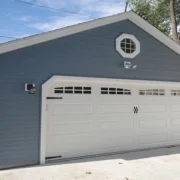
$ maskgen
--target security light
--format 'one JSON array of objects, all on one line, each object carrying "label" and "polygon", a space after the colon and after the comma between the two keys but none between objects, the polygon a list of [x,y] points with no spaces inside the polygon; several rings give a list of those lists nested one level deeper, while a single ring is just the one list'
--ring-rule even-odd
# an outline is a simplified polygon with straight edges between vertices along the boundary
[{"label": "security light", "polygon": [[29,93],[30,94],[34,94],[35,92],[35,84],[30,83],[26,83],[25,86],[25,91]]},{"label": "security light", "polygon": [[125,61],[124,64],[124,68],[127,69],[136,69],[137,67],[137,65],[133,65],[131,62],[127,61]]}]

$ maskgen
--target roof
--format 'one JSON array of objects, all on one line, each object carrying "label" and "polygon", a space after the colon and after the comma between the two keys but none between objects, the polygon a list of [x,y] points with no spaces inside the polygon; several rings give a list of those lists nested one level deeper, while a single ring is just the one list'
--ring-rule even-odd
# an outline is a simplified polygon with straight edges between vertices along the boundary
[{"label": "roof", "polygon": [[179,45],[170,38],[150,24],[142,18],[132,11],[122,13],[111,16],[106,17],[79,24],[59,29],[44,33],[36,35],[31,36],[13,41],[5,43],[0,45],[0,54],[19,49],[48,41],[62,37],[64,37],[70,35],[88,30],[106,25],[120,21],[125,20],[129,20],[148,33],[168,47],[178,54],[180,55],[180,45]]}]

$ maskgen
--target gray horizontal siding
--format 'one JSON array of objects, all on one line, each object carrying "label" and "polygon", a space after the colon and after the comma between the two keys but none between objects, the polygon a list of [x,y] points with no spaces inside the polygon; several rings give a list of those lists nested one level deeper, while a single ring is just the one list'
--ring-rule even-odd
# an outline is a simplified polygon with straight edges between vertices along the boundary
[{"label": "gray horizontal siding", "polygon": [[[150,80],[173,81],[180,82],[180,56],[178,55],[132,23],[128,20],[116,23],[66,37],[18,50],[0,55],[0,141],[0,167],[4,166],[37,163],[39,162],[39,142],[40,129],[41,85],[53,75],[61,75],[80,76],[106,78],[133,79]],[[124,33],[134,34],[141,44],[141,53],[133,59],[127,59],[138,66],[134,71],[128,71],[123,68],[123,63],[125,59],[118,54],[115,49],[115,38]],[[30,95],[24,92],[24,83],[36,83],[37,90],[35,95]]]}]

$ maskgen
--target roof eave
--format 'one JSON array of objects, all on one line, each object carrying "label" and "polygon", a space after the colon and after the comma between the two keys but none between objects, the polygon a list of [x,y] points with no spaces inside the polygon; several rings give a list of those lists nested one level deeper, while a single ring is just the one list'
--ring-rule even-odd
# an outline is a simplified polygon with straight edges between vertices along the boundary
[{"label": "roof eave", "polygon": [[143,19],[135,13],[131,11],[128,12],[119,14],[107,17],[101,18],[87,22],[71,26],[41,34],[36,35],[6,43],[0,45],[0,54],[8,52],[26,47],[45,42],[70,35],[88,30],[106,25],[120,21],[128,19],[151,35],[161,42],[174,51],[178,54],[180,54],[180,46],[175,42],[160,31]]}]

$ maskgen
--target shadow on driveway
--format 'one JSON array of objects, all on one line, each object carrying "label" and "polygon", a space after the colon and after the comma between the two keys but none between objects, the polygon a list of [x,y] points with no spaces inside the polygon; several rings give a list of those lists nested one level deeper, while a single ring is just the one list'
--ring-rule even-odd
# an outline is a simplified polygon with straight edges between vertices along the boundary
[{"label": "shadow on driveway", "polygon": [[102,155],[90,156],[75,158],[68,159],[62,160],[52,160],[47,161],[45,165],[42,166],[47,166],[65,164],[71,164],[87,162],[102,161],[117,159],[122,159],[127,161],[131,161],[139,159],[149,158],[163,156],[169,155],[180,154],[180,146],[169,146],[171,147],[162,148],[158,148],[142,150],[128,152],[120,153],[106,154]]}]

